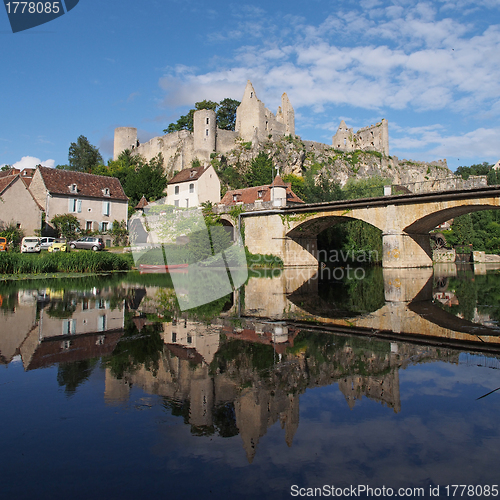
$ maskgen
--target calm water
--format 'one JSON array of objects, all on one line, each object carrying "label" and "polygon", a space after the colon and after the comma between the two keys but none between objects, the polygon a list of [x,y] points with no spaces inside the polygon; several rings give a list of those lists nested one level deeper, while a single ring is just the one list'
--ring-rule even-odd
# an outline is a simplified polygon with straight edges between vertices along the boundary
[{"label": "calm water", "polygon": [[1,426],[0,484],[3,498],[99,499],[132,498],[289,498],[301,488],[348,487],[394,488],[422,488],[427,499],[431,488],[446,497],[445,485],[459,484],[481,486],[499,484],[500,448],[500,351],[500,271],[452,267],[429,270],[386,272],[379,269],[359,271],[354,280],[326,268],[319,278],[313,271],[299,270],[252,275],[243,290],[186,313],[179,312],[168,276],[130,274],[87,279],[35,281],[0,285],[0,364]]}]

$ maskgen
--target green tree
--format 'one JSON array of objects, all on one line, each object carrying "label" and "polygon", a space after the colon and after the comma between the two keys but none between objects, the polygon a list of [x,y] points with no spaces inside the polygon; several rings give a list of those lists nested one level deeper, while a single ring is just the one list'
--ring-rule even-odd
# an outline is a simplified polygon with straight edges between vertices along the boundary
[{"label": "green tree", "polygon": [[102,157],[99,151],[95,146],[91,145],[85,136],[81,135],[78,138],[76,143],[70,143],[68,158],[69,164],[68,170],[80,172],[91,173],[93,168],[97,165],[103,162]]},{"label": "green tree", "polygon": [[341,195],[340,187],[336,182],[332,180],[327,171],[323,167],[325,166],[320,163],[315,163],[304,173],[304,184],[301,198],[307,203],[325,202],[340,199]]},{"label": "green tree", "polygon": [[10,165],[5,164],[7,165],[2,166],[0,170],[1,171],[7,171],[11,169],[13,167]]},{"label": "green tree", "polygon": [[258,186],[271,184],[273,180],[274,176],[274,171],[272,161],[265,152],[261,151],[257,157],[251,162],[251,166],[250,171],[247,175],[247,184],[250,186]]},{"label": "green tree", "polygon": [[194,128],[194,124],[193,120],[195,111],[206,109],[210,109],[216,112],[217,125],[219,129],[230,130],[235,130],[236,114],[236,108],[239,106],[240,102],[229,98],[225,98],[219,104],[213,101],[205,100],[195,103],[195,107],[189,110],[187,114],[182,116],[175,122],[169,124],[167,128],[162,131],[165,133],[171,133],[176,131],[185,130],[193,132]]},{"label": "green tree", "polygon": [[57,231],[58,235],[65,238],[69,240],[75,239],[77,235],[81,230],[79,221],[75,215],[69,214],[64,214],[60,215],[56,215],[51,219],[51,223]]},{"label": "green tree", "polygon": [[236,110],[240,103],[240,101],[228,98],[226,98],[219,102],[216,114],[217,118],[217,125],[219,129],[235,131],[236,115]]},{"label": "green tree", "polygon": [[452,227],[454,233],[456,237],[456,244],[471,244],[473,240],[474,236],[474,232],[471,214],[469,213],[455,218],[453,222]]}]

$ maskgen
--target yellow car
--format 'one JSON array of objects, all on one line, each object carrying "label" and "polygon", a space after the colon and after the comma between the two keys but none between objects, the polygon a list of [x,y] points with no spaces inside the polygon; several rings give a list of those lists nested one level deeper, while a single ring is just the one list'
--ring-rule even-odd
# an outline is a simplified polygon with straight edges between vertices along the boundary
[{"label": "yellow car", "polygon": [[71,251],[65,239],[56,239],[52,245],[48,248],[48,252],[50,253],[55,252],[67,252]]}]

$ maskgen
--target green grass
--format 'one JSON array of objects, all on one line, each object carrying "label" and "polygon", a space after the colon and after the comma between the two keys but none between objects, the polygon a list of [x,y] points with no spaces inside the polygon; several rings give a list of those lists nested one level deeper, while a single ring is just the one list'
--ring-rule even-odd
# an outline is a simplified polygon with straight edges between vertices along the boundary
[{"label": "green grass", "polygon": [[31,275],[61,273],[93,273],[120,270],[129,270],[132,266],[132,260],[131,256],[102,252],[81,252],[59,253],[45,253],[38,255],[21,254],[8,252],[0,254],[0,274],[6,275],[13,274],[26,274]]}]

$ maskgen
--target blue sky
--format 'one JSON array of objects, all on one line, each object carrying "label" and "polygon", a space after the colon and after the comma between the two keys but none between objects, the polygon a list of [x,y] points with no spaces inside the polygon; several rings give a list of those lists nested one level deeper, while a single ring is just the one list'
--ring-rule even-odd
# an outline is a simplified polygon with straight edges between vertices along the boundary
[{"label": "blue sky", "polygon": [[13,35],[4,9],[0,5],[0,91],[0,165],[32,166],[40,162],[49,166],[67,163],[69,145],[82,135],[99,148],[106,162],[112,155],[113,131],[118,126],[136,126],[141,142],[162,134],[162,130],[201,99],[241,98],[248,78],[253,82],[257,96],[275,113],[282,93],[286,91],[296,112],[296,133],[304,139],[330,143],[342,118],[356,130],[385,118],[389,121],[390,153],[400,158],[429,161],[446,158],[451,169],[485,161],[494,163],[500,159],[500,0],[437,0],[432,2],[363,0],[254,1],[250,3],[219,0],[208,2],[200,0],[80,0],[75,8],[52,22]]}]

